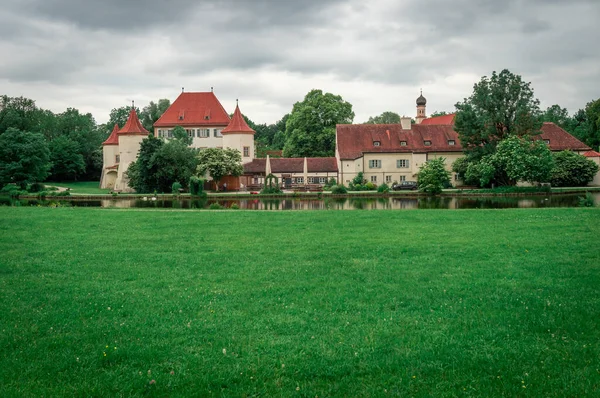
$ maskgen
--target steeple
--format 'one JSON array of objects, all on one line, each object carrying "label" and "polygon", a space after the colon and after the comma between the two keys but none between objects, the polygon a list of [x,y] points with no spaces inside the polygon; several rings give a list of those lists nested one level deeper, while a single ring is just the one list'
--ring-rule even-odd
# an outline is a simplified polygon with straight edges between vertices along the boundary
[{"label": "steeple", "polygon": [[119,128],[118,124],[115,123],[114,127],[111,133],[107,139],[107,140],[102,143],[102,145],[118,145],[118,138],[117,134],[119,130]]},{"label": "steeple", "polygon": [[127,121],[123,127],[118,132],[119,135],[148,135],[149,133],[142,125],[139,119],[134,107],[132,107]]},{"label": "steeple", "polygon": [[422,94],[422,88],[420,94],[416,101],[417,106],[417,110],[416,123],[419,124],[427,117],[426,114],[426,103],[427,103],[426,99]]},{"label": "steeple", "polygon": [[225,135],[229,133],[256,134],[252,128],[250,128],[243,117],[238,105],[236,105],[236,108],[231,120],[231,121],[227,127],[221,131],[221,134]]}]

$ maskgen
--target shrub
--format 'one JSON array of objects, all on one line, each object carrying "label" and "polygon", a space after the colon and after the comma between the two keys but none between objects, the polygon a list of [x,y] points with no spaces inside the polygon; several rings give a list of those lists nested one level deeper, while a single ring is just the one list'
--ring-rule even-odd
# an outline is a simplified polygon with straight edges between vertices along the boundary
[{"label": "shrub", "polygon": [[271,174],[269,174],[269,175],[265,177],[265,185],[263,189],[262,189],[260,193],[263,194],[278,194],[282,193],[282,192],[279,186],[279,180],[275,175]]},{"label": "shrub", "polygon": [[593,161],[583,156],[570,151],[564,151],[554,154],[555,165],[552,171],[551,180],[551,185],[561,187],[570,186],[585,186],[592,181],[599,168]]},{"label": "shrub", "polygon": [[213,203],[209,206],[209,209],[216,210],[220,210],[225,208],[220,204],[217,202]]},{"label": "shrub", "polygon": [[347,194],[348,192],[348,191],[345,186],[340,184],[341,185],[334,185],[331,190],[331,193],[334,194]]},{"label": "shrub", "polygon": [[377,192],[382,193],[388,193],[390,190],[389,186],[386,184],[384,183],[377,187]]},{"label": "shrub", "polygon": [[376,190],[377,186],[377,185],[372,182],[366,182],[368,183],[364,184],[365,190],[371,191],[372,190]]},{"label": "shrub", "polygon": [[230,209],[234,209],[236,210],[240,208],[238,204],[237,203],[233,203],[230,207]]},{"label": "shrub", "polygon": [[202,196],[204,186],[204,180],[200,179],[197,177],[191,177],[189,181],[189,185],[190,193],[193,196]]},{"label": "shrub", "polygon": [[450,173],[445,168],[445,158],[437,158],[429,161],[422,165],[418,174],[418,185],[420,191],[435,195],[440,193],[445,185],[450,183]]},{"label": "shrub", "polygon": [[45,185],[41,183],[36,182],[36,183],[31,184],[29,188],[29,192],[34,193],[45,191],[46,189]]},{"label": "shrub", "polygon": [[172,185],[172,193],[175,194],[179,194],[182,186],[179,182],[174,182]]},{"label": "shrub", "polygon": [[333,177],[331,177],[324,186],[323,189],[326,190],[331,190],[331,188],[337,184],[336,179]]},{"label": "shrub", "polygon": [[594,198],[590,192],[586,192],[586,196],[584,197],[579,197],[579,207],[595,207],[595,202]]},{"label": "shrub", "polygon": [[0,194],[4,195],[9,196],[12,198],[16,198],[21,195],[26,195],[28,191],[22,191],[17,185],[13,184],[9,184],[5,186],[0,190]]}]

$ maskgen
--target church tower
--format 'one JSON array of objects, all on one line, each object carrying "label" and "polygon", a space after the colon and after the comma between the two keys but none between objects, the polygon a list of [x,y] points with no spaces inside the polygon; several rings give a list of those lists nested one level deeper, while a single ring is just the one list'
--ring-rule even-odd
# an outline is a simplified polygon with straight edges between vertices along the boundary
[{"label": "church tower", "polygon": [[420,124],[423,120],[427,118],[426,113],[426,99],[422,94],[422,89],[419,97],[418,97],[416,101],[417,109],[416,124]]},{"label": "church tower", "polygon": [[223,148],[230,148],[239,150],[242,156],[242,164],[251,162],[255,155],[254,142],[254,137],[255,131],[248,126],[242,115],[238,105],[236,105],[236,109],[228,126],[220,132],[223,136]]}]

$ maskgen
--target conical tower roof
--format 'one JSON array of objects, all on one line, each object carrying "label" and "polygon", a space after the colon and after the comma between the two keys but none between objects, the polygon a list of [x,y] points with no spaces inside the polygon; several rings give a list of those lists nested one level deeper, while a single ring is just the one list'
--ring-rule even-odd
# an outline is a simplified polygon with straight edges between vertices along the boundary
[{"label": "conical tower roof", "polygon": [[115,123],[114,127],[111,133],[107,139],[107,140],[102,143],[102,145],[118,145],[119,143],[117,134],[119,130],[119,126]]},{"label": "conical tower roof", "polygon": [[226,128],[221,131],[221,134],[236,133],[251,134],[255,134],[255,130],[249,127],[242,115],[238,105],[236,105],[236,108],[230,123]]},{"label": "conical tower roof", "polygon": [[132,107],[130,114],[127,121],[123,127],[118,132],[119,135],[148,135],[149,133],[142,125],[134,108]]}]

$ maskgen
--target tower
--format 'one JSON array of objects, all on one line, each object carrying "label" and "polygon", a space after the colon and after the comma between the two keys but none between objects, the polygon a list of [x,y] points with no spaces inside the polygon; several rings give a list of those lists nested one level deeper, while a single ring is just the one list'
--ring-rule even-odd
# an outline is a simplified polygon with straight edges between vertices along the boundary
[{"label": "tower", "polygon": [[255,131],[248,126],[242,115],[238,105],[236,105],[236,109],[228,126],[220,132],[223,136],[223,148],[230,148],[239,150],[242,156],[242,164],[250,162],[254,157],[254,137]]},{"label": "tower", "polygon": [[417,109],[416,124],[420,124],[423,120],[427,118],[426,113],[426,99],[422,94],[422,89],[419,97],[418,97],[416,101]]},{"label": "tower", "polygon": [[128,186],[129,179],[126,173],[131,163],[136,161],[142,140],[147,137],[149,133],[142,125],[138,117],[134,107],[132,107],[127,121],[123,127],[117,132],[118,142],[118,152],[119,160],[117,177],[114,186],[114,190],[125,192],[133,192],[133,189]]},{"label": "tower", "polygon": [[113,189],[114,187],[117,176],[119,161],[119,143],[117,134],[119,130],[118,124],[115,124],[111,133],[107,140],[102,143],[103,149],[103,166],[100,184],[100,189]]}]

